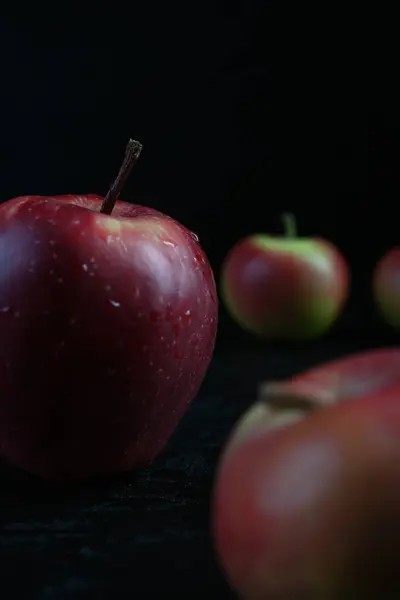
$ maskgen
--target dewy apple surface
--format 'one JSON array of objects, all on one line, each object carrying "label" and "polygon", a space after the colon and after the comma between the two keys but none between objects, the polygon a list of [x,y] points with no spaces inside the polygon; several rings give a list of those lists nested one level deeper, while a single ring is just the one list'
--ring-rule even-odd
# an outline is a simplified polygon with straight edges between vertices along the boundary
[{"label": "dewy apple surface", "polygon": [[183,225],[153,209],[115,200],[120,191],[114,187],[112,214],[101,213],[105,198],[94,195],[66,195],[47,198],[32,196],[10,200],[0,206],[0,315],[2,337],[0,352],[0,447],[3,457],[20,467],[49,479],[80,479],[91,475],[126,470],[144,465],[160,452],[200,387],[213,353],[218,317],[217,295],[212,270],[198,242]]}]

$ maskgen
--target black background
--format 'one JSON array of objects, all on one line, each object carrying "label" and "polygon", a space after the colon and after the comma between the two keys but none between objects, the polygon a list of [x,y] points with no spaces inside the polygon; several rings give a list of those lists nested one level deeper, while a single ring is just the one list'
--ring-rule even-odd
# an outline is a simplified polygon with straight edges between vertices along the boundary
[{"label": "black background", "polygon": [[282,210],[294,211],[301,234],[329,237],[345,253],[352,270],[352,298],[336,328],[322,341],[299,348],[283,348],[255,342],[235,326],[221,307],[217,352],[201,394],[162,458],[142,474],[63,493],[52,491],[4,466],[1,477],[2,531],[0,538],[2,597],[51,598],[159,598],[168,593],[191,598],[214,592],[221,598],[228,593],[214,560],[209,537],[209,497],[215,463],[221,446],[233,422],[252,399],[259,379],[285,377],[317,362],[358,348],[396,341],[397,337],[379,322],[369,295],[373,264],[391,246],[399,243],[397,209],[399,192],[399,144],[392,48],[387,19],[382,20],[386,43],[379,41],[377,18],[367,34],[365,15],[343,13],[299,15],[286,6],[281,14],[253,2],[184,4],[147,2],[106,10],[92,2],[78,8],[62,6],[5,11],[0,19],[1,113],[0,160],[0,201],[23,194],[105,193],[119,166],[127,139],[133,137],[144,143],[144,152],[121,198],[150,205],[178,219],[198,234],[218,278],[222,258],[239,238],[256,231],[280,233]]}]

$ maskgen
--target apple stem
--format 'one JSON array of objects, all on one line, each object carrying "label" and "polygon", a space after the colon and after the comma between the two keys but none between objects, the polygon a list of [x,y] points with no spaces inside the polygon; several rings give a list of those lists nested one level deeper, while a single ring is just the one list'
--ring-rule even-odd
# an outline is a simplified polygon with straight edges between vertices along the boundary
[{"label": "apple stem", "polygon": [[110,187],[101,205],[100,212],[107,215],[111,214],[118,199],[121,191],[133,167],[136,163],[142,151],[143,147],[141,143],[132,139],[130,139],[126,147],[124,159],[116,178]]},{"label": "apple stem", "polygon": [[291,213],[287,212],[282,215],[282,219],[284,228],[285,237],[290,238],[296,238],[297,236],[297,228],[296,219],[294,215]]},{"label": "apple stem", "polygon": [[260,388],[258,396],[258,400],[268,405],[277,409],[297,409],[306,412],[312,412],[320,408],[322,404],[318,397],[316,397],[305,395],[290,389],[279,383],[269,382],[263,384]]}]

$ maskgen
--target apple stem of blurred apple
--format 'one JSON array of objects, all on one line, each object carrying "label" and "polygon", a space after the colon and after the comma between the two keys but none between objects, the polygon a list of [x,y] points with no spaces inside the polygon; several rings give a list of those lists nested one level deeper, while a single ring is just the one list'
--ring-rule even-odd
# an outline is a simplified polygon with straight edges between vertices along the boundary
[{"label": "apple stem of blurred apple", "polygon": [[284,228],[285,237],[288,238],[296,238],[297,236],[297,228],[296,219],[294,215],[291,213],[287,212],[282,215],[282,219]]},{"label": "apple stem of blurred apple", "polygon": [[100,210],[101,213],[109,215],[111,214],[118,199],[121,191],[133,167],[136,163],[142,151],[143,147],[141,143],[135,140],[130,139],[126,147],[124,159],[117,176],[106,195],[102,203]]},{"label": "apple stem of blurred apple", "polygon": [[281,410],[294,409],[299,410],[305,413],[312,412],[322,407],[322,402],[317,396],[307,395],[298,392],[287,387],[283,384],[272,382],[265,382],[259,387],[258,401],[266,404],[272,408]]}]

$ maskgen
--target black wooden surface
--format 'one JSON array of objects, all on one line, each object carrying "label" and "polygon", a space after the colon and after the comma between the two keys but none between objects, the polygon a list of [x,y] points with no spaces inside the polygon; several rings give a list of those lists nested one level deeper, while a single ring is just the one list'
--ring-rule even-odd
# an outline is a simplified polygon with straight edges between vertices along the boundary
[{"label": "black wooden surface", "polygon": [[210,527],[210,498],[215,467],[221,448],[234,422],[254,398],[257,384],[261,380],[283,378],[319,363],[364,348],[384,345],[383,341],[355,337],[347,341],[326,341],[292,347],[269,346],[264,343],[233,343],[217,350],[201,391],[164,452],[148,469],[136,474],[128,474],[105,481],[92,482],[69,489],[53,489],[3,464],[0,473],[0,598],[6,600],[41,600],[147,598],[233,598],[218,567],[213,551]]}]

